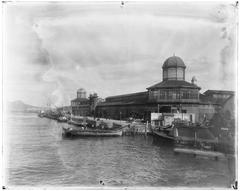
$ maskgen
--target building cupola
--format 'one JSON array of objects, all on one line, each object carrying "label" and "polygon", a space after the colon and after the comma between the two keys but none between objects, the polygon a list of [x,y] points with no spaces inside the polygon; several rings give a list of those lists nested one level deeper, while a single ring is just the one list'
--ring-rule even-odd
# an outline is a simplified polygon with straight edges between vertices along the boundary
[{"label": "building cupola", "polygon": [[167,59],[165,61],[162,67],[163,71],[163,81],[170,80],[185,80],[185,69],[186,67],[182,59],[181,58],[174,55],[175,56],[170,57]]},{"label": "building cupola", "polygon": [[77,98],[86,98],[86,93],[85,89],[81,88],[77,90]]}]

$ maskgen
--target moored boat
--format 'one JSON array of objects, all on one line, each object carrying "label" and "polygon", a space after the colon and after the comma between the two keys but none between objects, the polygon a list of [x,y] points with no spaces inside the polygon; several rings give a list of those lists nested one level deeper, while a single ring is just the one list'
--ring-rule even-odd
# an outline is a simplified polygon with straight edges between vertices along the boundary
[{"label": "moored boat", "polygon": [[173,142],[175,138],[174,136],[174,132],[175,124],[178,123],[183,123],[186,125],[192,122],[195,118],[194,114],[190,113],[167,113],[151,113],[151,123],[152,133],[157,136],[161,139],[164,139],[162,140]]},{"label": "moored boat", "polygon": [[122,136],[122,129],[96,129],[92,128],[78,127],[67,127],[69,128],[63,127],[63,135],[66,136]]},{"label": "moored boat", "polygon": [[68,119],[68,124],[69,124],[82,127],[82,126],[86,126],[87,125],[86,120],[88,119],[83,117],[77,116],[71,116],[69,120]]},{"label": "moored boat", "polygon": [[86,126],[87,124],[88,123],[81,121],[83,122],[77,121],[71,119],[68,121],[68,125],[69,124],[82,127],[82,126]]},{"label": "moored boat", "polygon": [[215,137],[213,135],[207,127],[194,125],[190,126],[178,126],[176,125],[174,129],[175,147],[173,152],[178,153],[193,154],[194,156],[198,155],[202,156],[213,157],[217,159],[224,156],[222,153],[217,151],[218,139]]},{"label": "moored boat", "polygon": [[160,138],[165,139],[163,140],[174,141],[173,128],[173,126],[169,126],[167,127],[159,127],[152,130],[152,133]]},{"label": "moored boat", "polygon": [[67,117],[63,116],[60,117],[56,120],[59,122],[67,122],[68,121]]},{"label": "moored boat", "polygon": [[42,118],[46,116],[45,115],[44,111],[40,111],[38,115],[41,119]]}]

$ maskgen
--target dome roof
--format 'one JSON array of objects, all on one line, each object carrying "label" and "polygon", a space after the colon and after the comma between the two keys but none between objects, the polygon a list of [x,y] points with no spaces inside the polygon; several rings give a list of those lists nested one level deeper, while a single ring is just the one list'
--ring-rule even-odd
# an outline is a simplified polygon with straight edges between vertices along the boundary
[{"label": "dome roof", "polygon": [[186,68],[186,67],[183,61],[180,57],[175,56],[171,56],[173,57],[168,57],[170,58],[166,59],[162,67],[163,68],[175,67],[179,67]]},{"label": "dome roof", "polygon": [[82,88],[81,88],[76,91],[78,92],[86,92],[86,90]]}]

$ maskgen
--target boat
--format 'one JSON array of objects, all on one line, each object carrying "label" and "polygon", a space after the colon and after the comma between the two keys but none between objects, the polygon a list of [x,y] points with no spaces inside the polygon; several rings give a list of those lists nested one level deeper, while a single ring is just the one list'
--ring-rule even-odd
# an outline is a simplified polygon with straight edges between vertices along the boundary
[{"label": "boat", "polygon": [[77,116],[71,116],[69,120],[68,119],[68,124],[69,124],[82,127],[87,125],[86,120],[86,118]]},{"label": "boat", "polygon": [[164,140],[167,141],[173,142],[175,140],[174,133],[175,124],[178,123],[182,123],[186,125],[187,125],[192,121],[195,119],[195,115],[192,113],[151,113],[151,128],[153,135],[155,135]]},{"label": "boat", "polygon": [[174,141],[173,128],[174,127],[172,124],[171,126],[165,127],[162,126],[154,129],[152,129],[152,133],[157,136],[163,139],[170,141]]},{"label": "boat", "polygon": [[81,136],[114,136],[122,136],[122,129],[102,129],[96,128],[78,127],[75,126],[71,127],[63,127],[63,136]]},{"label": "boat", "polygon": [[204,156],[213,157],[217,159],[224,156],[224,154],[220,152],[217,151],[218,141],[218,140],[210,131],[207,126],[202,126],[194,124],[192,125],[187,126],[181,125],[175,125],[174,132],[174,147],[175,145],[174,152],[177,153],[193,154],[194,156],[199,155]]},{"label": "boat", "polygon": [[59,120],[57,119],[61,116],[59,112],[50,110],[48,110],[44,112],[42,116],[43,117],[55,120]]},{"label": "boat", "polygon": [[63,116],[61,116],[56,120],[59,122],[67,122],[68,121],[67,117]]},{"label": "boat", "polygon": [[83,126],[87,125],[87,123],[85,122],[81,122],[70,119],[68,122],[68,124],[69,124],[82,127]]},{"label": "boat", "polygon": [[122,126],[114,123],[108,123],[101,120],[93,120],[86,117],[75,116],[71,116],[71,118],[68,122],[69,126],[67,126],[63,127],[63,135],[66,136],[122,136]]},{"label": "boat", "polygon": [[46,116],[45,115],[44,111],[40,111],[38,115],[41,119],[42,118]]}]

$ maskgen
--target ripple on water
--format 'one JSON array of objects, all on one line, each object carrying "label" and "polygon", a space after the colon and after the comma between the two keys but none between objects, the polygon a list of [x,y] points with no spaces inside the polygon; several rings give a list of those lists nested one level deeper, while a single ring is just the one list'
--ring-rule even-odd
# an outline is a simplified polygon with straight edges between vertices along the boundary
[{"label": "ripple on water", "polygon": [[164,187],[178,186],[215,187],[213,186],[227,187],[229,183],[229,171],[226,162],[195,158],[183,155],[173,156],[172,147],[168,145],[158,143],[149,135],[146,139],[145,136],[104,138],[93,138],[63,139],[61,136],[61,127],[64,125],[48,119],[39,118],[34,114],[22,114],[18,113],[7,118],[7,123],[9,141],[7,147],[9,152],[7,169],[8,175],[8,185],[14,185],[45,186],[49,185],[56,186],[101,186],[100,181],[104,182],[105,186],[119,186],[123,187],[130,186],[145,186]]}]

